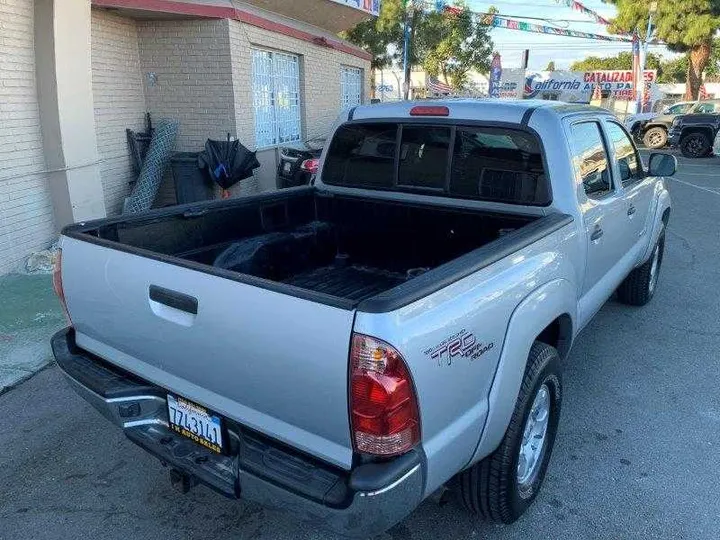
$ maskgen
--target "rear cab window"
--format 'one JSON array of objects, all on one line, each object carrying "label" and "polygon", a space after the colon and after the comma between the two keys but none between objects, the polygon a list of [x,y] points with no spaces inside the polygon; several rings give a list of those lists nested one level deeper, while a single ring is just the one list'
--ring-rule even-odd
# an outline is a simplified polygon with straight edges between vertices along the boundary
[{"label": "rear cab window", "polygon": [[398,191],[410,191],[454,198],[482,200],[515,204],[545,206],[551,202],[550,186],[542,157],[542,149],[537,136],[528,131],[506,127],[390,122],[347,123],[338,129],[330,144],[323,168],[322,181],[328,185]]}]

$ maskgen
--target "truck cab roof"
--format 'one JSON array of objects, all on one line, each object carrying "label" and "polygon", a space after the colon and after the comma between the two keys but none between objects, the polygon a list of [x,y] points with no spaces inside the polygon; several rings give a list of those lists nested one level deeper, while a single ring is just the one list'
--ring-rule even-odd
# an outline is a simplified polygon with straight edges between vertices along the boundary
[{"label": "truck cab roof", "polygon": [[426,114],[417,115],[429,118],[445,117],[454,120],[486,121],[490,122],[527,123],[533,111],[540,109],[561,117],[581,113],[590,113],[600,115],[612,115],[608,110],[585,104],[574,104],[556,101],[518,99],[514,100],[487,99],[455,99],[402,101],[359,106],[352,110],[348,118],[352,120],[409,118],[415,115],[411,112],[417,108],[447,108],[447,114],[440,114],[436,115]]}]

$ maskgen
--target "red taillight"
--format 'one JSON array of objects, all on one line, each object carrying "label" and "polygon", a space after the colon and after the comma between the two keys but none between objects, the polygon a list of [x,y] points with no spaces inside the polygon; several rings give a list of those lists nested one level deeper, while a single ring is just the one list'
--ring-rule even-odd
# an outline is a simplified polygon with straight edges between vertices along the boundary
[{"label": "red taillight", "polygon": [[319,166],[319,159],[309,159],[301,162],[301,169],[312,174],[316,174],[318,170]]},{"label": "red taillight", "polygon": [[420,441],[420,421],[415,390],[406,365],[400,353],[390,345],[378,339],[360,334],[354,334],[352,338],[350,361],[350,411],[355,451],[376,455],[391,456],[405,453]]},{"label": "red taillight", "polygon": [[445,106],[414,106],[410,111],[410,116],[449,116],[449,108]]},{"label": "red taillight", "polygon": [[53,287],[54,291],[58,297],[68,320],[71,323],[63,288],[62,273],[62,250],[59,250],[56,258],[54,264],[52,277]]}]

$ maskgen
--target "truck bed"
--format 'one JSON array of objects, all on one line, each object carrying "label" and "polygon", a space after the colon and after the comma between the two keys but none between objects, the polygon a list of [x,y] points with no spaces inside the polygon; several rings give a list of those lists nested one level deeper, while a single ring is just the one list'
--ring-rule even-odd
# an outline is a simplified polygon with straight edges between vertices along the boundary
[{"label": "truck bed", "polygon": [[65,231],[92,241],[103,241],[115,248],[191,265],[195,268],[260,279],[252,283],[289,287],[337,299],[353,305],[415,279],[461,256],[518,231],[538,218],[448,206],[426,205],[377,199],[324,194],[311,188],[302,188],[235,201],[169,209],[142,216],[111,219]]}]

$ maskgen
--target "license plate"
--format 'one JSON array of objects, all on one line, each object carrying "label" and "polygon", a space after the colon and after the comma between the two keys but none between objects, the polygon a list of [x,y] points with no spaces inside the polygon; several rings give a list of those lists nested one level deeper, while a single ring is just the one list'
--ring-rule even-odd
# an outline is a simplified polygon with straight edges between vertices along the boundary
[{"label": "license plate", "polygon": [[291,163],[287,162],[285,164],[284,162],[283,170],[285,173],[289,173],[291,170]]},{"label": "license plate", "polygon": [[205,408],[185,399],[168,394],[167,398],[169,421],[170,428],[178,433],[215,452],[222,453],[223,448],[222,433],[222,423],[219,417],[211,413]]}]

